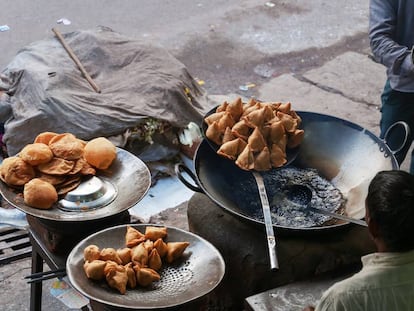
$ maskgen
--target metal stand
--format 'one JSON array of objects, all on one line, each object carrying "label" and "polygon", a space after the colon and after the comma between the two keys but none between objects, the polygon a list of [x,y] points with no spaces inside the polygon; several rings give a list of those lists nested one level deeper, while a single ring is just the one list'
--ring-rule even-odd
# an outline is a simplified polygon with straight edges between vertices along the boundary
[{"label": "metal stand", "polygon": [[[66,256],[53,254],[48,250],[41,241],[39,237],[34,231],[29,228],[29,236],[32,247],[32,265],[31,272],[34,273],[43,272],[43,266],[44,262],[48,265],[51,270],[59,269],[60,268],[64,268],[66,264]],[[31,283],[30,292],[30,311],[41,311],[42,301],[42,285],[41,281],[36,283]]]}]

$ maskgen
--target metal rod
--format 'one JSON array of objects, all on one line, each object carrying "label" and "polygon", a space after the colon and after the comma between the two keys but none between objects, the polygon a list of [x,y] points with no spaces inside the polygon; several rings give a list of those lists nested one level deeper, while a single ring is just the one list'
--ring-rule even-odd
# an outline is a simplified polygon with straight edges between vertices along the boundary
[{"label": "metal rod", "polygon": [[46,275],[51,274],[65,272],[66,270],[65,268],[61,268],[61,269],[52,270],[41,272],[34,273],[24,277],[26,279],[31,278],[35,278]]},{"label": "metal rod", "polygon": [[26,282],[29,283],[36,283],[41,282],[45,280],[51,279],[57,277],[57,278],[62,277],[64,277],[66,275],[66,271],[60,271],[62,272],[49,273],[51,274],[44,275],[37,278],[33,278]]},{"label": "metal rod", "polygon": [[64,48],[75,63],[77,65],[81,72],[95,91],[98,93],[102,93],[100,89],[86,70],[76,55],[71,48],[65,41],[63,37],[59,31],[55,28],[52,28],[52,30],[55,34]]},{"label": "metal rod", "polygon": [[323,214],[330,216],[334,218],[342,220],[353,223],[358,225],[367,227],[368,226],[366,222],[363,220],[352,218],[351,217],[339,214],[325,210],[324,210],[317,208],[312,207],[308,205],[306,208],[306,209],[311,210],[316,213]]}]

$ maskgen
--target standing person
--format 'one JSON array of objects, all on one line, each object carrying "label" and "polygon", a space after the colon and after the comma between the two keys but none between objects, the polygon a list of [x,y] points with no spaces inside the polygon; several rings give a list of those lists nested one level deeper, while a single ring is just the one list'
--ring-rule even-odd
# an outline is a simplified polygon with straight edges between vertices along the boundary
[{"label": "standing person", "polygon": [[[405,121],[408,125],[412,134],[409,137],[409,142],[402,152],[395,156],[400,165],[405,158],[409,149],[414,136],[414,71],[413,56],[414,34],[414,0],[370,0],[370,13],[369,38],[372,51],[376,60],[384,65],[387,70],[387,80],[381,98],[382,104],[381,108],[380,137],[383,138],[386,131],[391,125],[397,121]],[[403,137],[390,137],[388,144],[393,147],[399,146]],[[414,154],[411,154],[410,172],[414,174]]]},{"label": "standing person", "polygon": [[304,311],[356,311],[363,310],[388,311],[392,310],[405,311],[414,311],[414,175],[399,170],[379,172],[370,183],[365,204],[366,210],[365,218],[368,225],[368,231],[376,246],[377,252],[362,257],[363,269],[351,277],[335,284],[324,293],[316,308],[310,307],[305,308]]}]

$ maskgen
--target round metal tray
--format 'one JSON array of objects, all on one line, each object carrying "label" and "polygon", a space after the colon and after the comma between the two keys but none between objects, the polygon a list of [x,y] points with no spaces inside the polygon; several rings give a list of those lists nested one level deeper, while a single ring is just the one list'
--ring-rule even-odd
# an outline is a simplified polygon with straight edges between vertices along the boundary
[{"label": "round metal tray", "polygon": [[[100,249],[110,247],[117,249],[125,246],[126,225],[120,225],[103,230],[89,236],[77,244],[68,256],[66,268],[69,279],[74,288],[88,298],[112,307],[131,309],[147,309],[166,308],[181,305],[207,294],[215,288],[221,281],[225,272],[225,263],[219,251],[210,243],[197,235],[177,228],[167,226],[168,237],[164,241],[178,242],[185,241],[190,243],[180,260],[170,265],[164,264],[160,272],[160,281],[154,283],[148,288],[127,289],[126,294],[122,295],[107,285],[105,281],[93,281],[87,278],[83,269],[83,251],[85,247],[92,244],[97,245]],[[130,225],[141,232],[145,232],[146,224]]]},{"label": "round metal tray", "polygon": [[117,148],[117,158],[107,170],[97,170],[96,176],[106,184],[108,184],[116,190],[111,199],[106,202],[104,206],[98,208],[95,206],[91,209],[77,209],[69,210],[62,208],[61,203],[57,201],[51,209],[45,210],[34,208],[29,206],[24,203],[22,191],[15,189],[0,181],[0,190],[1,194],[6,201],[15,207],[32,216],[48,220],[57,221],[83,221],[99,219],[117,214],[132,207],[142,199],[149,189],[151,184],[151,178],[149,170],[144,162],[134,155],[123,149]]}]

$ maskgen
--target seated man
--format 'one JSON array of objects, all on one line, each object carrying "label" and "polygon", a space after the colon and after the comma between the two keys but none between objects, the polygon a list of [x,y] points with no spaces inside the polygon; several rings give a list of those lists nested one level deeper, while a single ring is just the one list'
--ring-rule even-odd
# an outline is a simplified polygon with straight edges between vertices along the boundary
[{"label": "seated man", "polygon": [[362,257],[363,269],[351,277],[335,284],[325,292],[316,307],[307,307],[303,311],[340,310],[396,310],[400,311],[407,310],[414,310],[414,176],[405,171],[380,171],[373,179],[370,184],[366,201],[366,219],[368,226],[368,230],[377,248],[377,252]]}]

